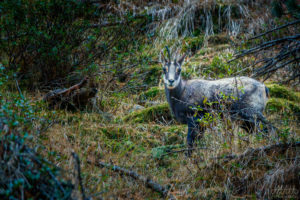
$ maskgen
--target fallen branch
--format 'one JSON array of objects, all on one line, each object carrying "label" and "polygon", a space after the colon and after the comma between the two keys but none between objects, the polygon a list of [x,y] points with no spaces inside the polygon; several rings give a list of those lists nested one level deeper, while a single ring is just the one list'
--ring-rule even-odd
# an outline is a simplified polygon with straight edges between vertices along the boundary
[{"label": "fallen branch", "polygon": [[295,41],[299,39],[300,38],[300,34],[295,34],[297,35],[288,36],[281,38],[265,42],[262,44],[258,46],[256,46],[250,49],[241,51],[241,53],[236,55],[235,56],[234,58],[228,61],[228,63],[229,63],[240,58],[245,56],[246,55],[255,53],[259,51],[271,48],[271,47],[279,45],[283,43],[283,42],[290,41]]},{"label": "fallen branch", "polygon": [[283,29],[289,26],[294,26],[295,29],[300,22],[299,18],[297,20],[290,22],[278,27],[272,29],[253,37],[249,39],[249,41],[255,39],[260,38],[261,41],[259,45],[255,45],[255,46],[249,49],[241,51],[234,55],[233,59],[229,60],[228,63],[248,55],[258,54],[254,57],[261,55],[265,57],[255,62],[250,66],[251,68],[259,64],[263,64],[263,66],[259,66],[255,68],[252,77],[265,76],[264,81],[270,78],[276,71],[285,67],[290,66],[290,67],[286,69],[289,74],[286,78],[288,78],[287,82],[294,80],[298,77],[299,71],[297,67],[299,65],[300,35],[299,33],[292,33],[293,35],[286,36],[272,40],[264,42],[262,36],[267,35],[265,34],[273,33],[278,30]]},{"label": "fallen branch", "polygon": [[161,156],[166,156],[167,155],[176,153],[180,153],[188,151],[198,150],[199,149],[203,149],[211,151],[213,151],[213,149],[205,147],[198,147],[194,148],[190,148],[175,150],[171,151],[164,154]]},{"label": "fallen branch", "polygon": [[67,96],[75,90],[77,90],[84,86],[84,84],[85,86],[88,80],[88,77],[86,77],[78,83],[67,89],[60,90],[60,91],[55,93],[51,92],[46,95],[45,94],[44,100],[46,101],[50,101],[55,98],[62,96]]},{"label": "fallen branch", "polygon": [[[155,182],[149,178],[143,176],[139,174],[134,171],[125,169],[118,166],[98,161],[97,163],[96,161],[96,166],[101,167],[103,167],[111,169],[114,171],[124,175],[132,177],[132,178],[140,181],[150,188],[154,191],[159,193],[164,197],[169,197],[169,199],[175,199],[175,197],[171,194],[169,193],[167,188]],[[89,160],[88,163],[91,163]]]},{"label": "fallen branch", "polygon": [[222,156],[209,158],[212,159],[216,159],[214,160],[220,159],[224,159],[224,161],[222,162],[226,163],[234,159],[235,160],[243,160],[243,159],[254,155],[258,155],[258,154],[263,152],[268,153],[272,151],[284,151],[288,149],[289,148],[296,147],[300,147],[300,142],[297,142],[293,143],[279,143],[271,145],[261,147],[253,149],[254,148],[250,148],[248,149],[243,153],[239,155],[233,154]]},{"label": "fallen branch", "polygon": [[269,33],[273,32],[277,30],[279,30],[292,25],[300,23],[300,20],[295,20],[297,21],[294,21],[287,23],[283,25],[270,30],[260,34],[249,39],[250,40],[252,40],[263,36]]}]

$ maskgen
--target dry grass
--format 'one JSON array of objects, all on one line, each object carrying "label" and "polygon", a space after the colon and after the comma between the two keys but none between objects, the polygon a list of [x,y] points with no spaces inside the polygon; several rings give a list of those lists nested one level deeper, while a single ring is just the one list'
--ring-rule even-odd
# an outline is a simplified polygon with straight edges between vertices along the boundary
[{"label": "dry grass", "polygon": [[[75,113],[61,112],[57,123],[41,136],[41,142],[50,150],[58,154],[48,155],[50,160],[68,171],[73,171],[73,166],[71,156],[72,151],[77,152],[81,159],[82,174],[87,193],[103,192],[102,197],[106,199],[130,199],[156,199],[160,196],[133,179],[116,173],[108,169],[100,169],[93,164],[99,160],[133,170],[162,184],[170,187],[170,192],[178,199],[191,199],[219,198],[225,196],[229,198],[247,197],[247,195],[255,195],[257,188],[247,189],[237,187],[248,181],[249,187],[256,181],[262,185],[261,191],[265,191],[265,188],[274,188],[274,184],[280,186],[281,182],[275,181],[283,169],[288,169],[298,163],[299,149],[290,149],[286,152],[274,152],[270,154],[258,154],[242,160],[233,160],[224,164],[224,159],[211,159],[228,154],[240,154],[250,147],[255,148],[274,143],[276,139],[262,138],[255,135],[248,135],[234,127],[232,132],[224,132],[224,124],[207,130],[204,139],[197,145],[209,148],[196,150],[191,158],[187,158],[183,153],[171,153],[160,159],[154,158],[152,154],[152,149],[158,147],[169,145],[180,145],[184,143],[186,131],[186,127],[176,125],[170,126],[158,124],[153,122],[145,124],[126,124],[122,122],[114,122],[108,123],[99,118],[98,114],[90,113]],[[288,137],[299,138],[300,130],[293,121],[287,122],[290,128],[289,132],[295,132]],[[265,181],[270,179],[275,180],[271,183]],[[174,141],[169,138],[175,137]]]}]

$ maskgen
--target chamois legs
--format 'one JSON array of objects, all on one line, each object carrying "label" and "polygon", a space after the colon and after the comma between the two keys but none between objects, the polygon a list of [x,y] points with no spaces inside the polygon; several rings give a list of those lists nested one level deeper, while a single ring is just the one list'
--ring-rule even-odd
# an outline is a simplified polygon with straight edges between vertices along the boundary
[{"label": "chamois legs", "polygon": [[[256,114],[251,113],[253,114],[239,112],[238,115],[240,119],[241,117],[242,122],[241,124],[241,128],[245,129],[248,133],[254,133],[256,129],[257,130],[260,130],[265,133],[269,132],[268,129],[268,123],[266,119],[262,113],[258,112],[254,113]],[[260,122],[263,127],[261,130],[260,124]]]},{"label": "chamois legs", "polygon": [[188,130],[187,141],[187,145],[189,149],[187,153],[187,156],[191,156],[192,151],[195,139],[198,135],[198,137],[202,137],[202,136],[204,132],[204,128],[200,126],[198,121],[199,117],[190,117],[188,120]]}]

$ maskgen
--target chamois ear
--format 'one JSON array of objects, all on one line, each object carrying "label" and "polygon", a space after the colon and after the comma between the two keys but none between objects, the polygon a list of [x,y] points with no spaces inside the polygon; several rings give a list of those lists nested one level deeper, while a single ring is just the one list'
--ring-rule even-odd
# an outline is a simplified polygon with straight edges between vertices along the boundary
[{"label": "chamois ear", "polygon": [[186,53],[182,55],[178,60],[179,65],[181,66],[186,56]]},{"label": "chamois ear", "polygon": [[167,63],[167,60],[164,55],[163,51],[161,51],[161,60],[163,63],[163,64]]}]

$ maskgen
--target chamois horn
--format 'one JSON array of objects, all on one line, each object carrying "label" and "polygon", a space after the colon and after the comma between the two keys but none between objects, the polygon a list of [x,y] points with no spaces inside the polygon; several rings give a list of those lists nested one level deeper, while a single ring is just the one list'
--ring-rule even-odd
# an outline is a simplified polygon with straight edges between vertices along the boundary
[{"label": "chamois horn", "polygon": [[171,56],[170,51],[168,47],[169,46],[165,46],[166,50],[167,50],[169,62],[171,62]]}]

